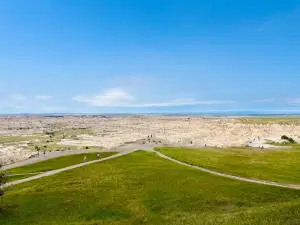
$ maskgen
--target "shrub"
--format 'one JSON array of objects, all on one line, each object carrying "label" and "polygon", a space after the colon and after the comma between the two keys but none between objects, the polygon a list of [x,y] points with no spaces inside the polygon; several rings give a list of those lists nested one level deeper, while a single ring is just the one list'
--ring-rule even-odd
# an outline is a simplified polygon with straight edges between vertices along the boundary
[{"label": "shrub", "polygon": [[281,138],[282,140],[286,140],[289,141],[289,137],[285,136],[287,135],[282,135]]},{"label": "shrub", "polygon": [[2,166],[0,163],[0,203],[1,203],[3,199],[2,199],[7,189],[8,188],[2,186],[7,182],[7,177],[6,173],[5,173],[1,170]]},{"label": "shrub", "polygon": [[288,137],[285,135],[284,135],[280,138],[283,140],[284,140],[288,143],[292,143],[292,144],[297,142],[292,138]]},{"label": "shrub", "polygon": [[290,138],[288,139],[289,143],[296,143],[296,141],[292,138]]}]

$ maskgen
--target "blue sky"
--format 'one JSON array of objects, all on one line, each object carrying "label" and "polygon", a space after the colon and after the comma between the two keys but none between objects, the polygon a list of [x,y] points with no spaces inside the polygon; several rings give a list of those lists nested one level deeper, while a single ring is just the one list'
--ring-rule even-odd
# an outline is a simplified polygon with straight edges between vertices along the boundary
[{"label": "blue sky", "polygon": [[300,112],[300,95],[299,91],[300,77],[300,1],[255,0],[251,1],[206,0],[200,1],[182,0],[49,0],[1,0],[0,8],[0,113],[17,113],[80,112],[97,113],[120,112],[222,112],[247,111],[293,113]]}]

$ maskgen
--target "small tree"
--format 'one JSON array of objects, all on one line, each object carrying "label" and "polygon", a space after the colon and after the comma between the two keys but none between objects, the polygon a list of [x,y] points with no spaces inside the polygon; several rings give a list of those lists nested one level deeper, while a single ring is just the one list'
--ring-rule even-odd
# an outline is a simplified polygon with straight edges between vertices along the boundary
[{"label": "small tree", "polygon": [[281,138],[283,140],[287,140],[288,142],[289,139],[290,138],[285,135],[282,135]]},{"label": "small tree", "polygon": [[285,135],[284,134],[281,138],[281,139],[286,141],[287,142],[293,144],[297,142],[292,138],[288,137]]}]

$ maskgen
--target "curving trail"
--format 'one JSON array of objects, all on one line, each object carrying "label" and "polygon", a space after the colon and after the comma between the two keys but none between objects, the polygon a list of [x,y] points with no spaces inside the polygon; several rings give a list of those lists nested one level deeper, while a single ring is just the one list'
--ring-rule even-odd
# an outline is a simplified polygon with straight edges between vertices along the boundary
[{"label": "curving trail", "polygon": [[19,176],[26,175],[31,175],[40,174],[44,172],[30,172],[32,173],[28,173],[16,174],[12,174],[6,175],[9,177]]},{"label": "curving trail", "polygon": [[64,156],[77,154],[99,152],[105,152],[109,151],[106,149],[96,150],[90,149],[86,149],[88,150],[71,150],[59,151],[47,152],[45,155],[45,157],[41,152],[39,156],[27,159],[21,161],[6,165],[2,166],[2,170],[5,170],[14,168],[26,165],[32,164],[50,159],[59,157]]},{"label": "curving trail", "polygon": [[222,173],[214,171],[201,167],[188,164],[177,160],[167,156],[161,153],[154,150],[151,150],[159,156],[163,158],[174,162],[182,165],[190,167],[196,169],[215,175],[223,177],[241,181],[253,183],[266,185],[279,187],[291,189],[295,189],[300,190],[300,185],[290,184],[283,184],[275,182],[268,181],[262,180],[255,180],[253,179],[236,176]]},{"label": "curving trail", "polygon": [[[284,188],[300,190],[300,185],[290,184],[285,184],[269,181],[262,180],[258,180],[247,178],[226,174],[207,169],[199,166],[190,165],[190,164],[179,161],[154,150],[153,146],[147,145],[140,145],[134,144],[136,145],[129,145],[123,146],[115,150],[119,151],[119,153],[99,160],[95,160],[84,163],[82,163],[63,168],[46,172],[30,177],[24,179],[11,182],[4,185],[5,186],[10,186],[29,181],[41,178],[42,177],[49,176],[65,171],[80,167],[94,163],[103,161],[118,157],[140,150],[145,149],[143,150],[156,153],[158,156],[176,163],[202,171],[208,173],[218,176],[241,181],[272,186],[280,187]],[[33,162],[29,162],[30,164]]]}]

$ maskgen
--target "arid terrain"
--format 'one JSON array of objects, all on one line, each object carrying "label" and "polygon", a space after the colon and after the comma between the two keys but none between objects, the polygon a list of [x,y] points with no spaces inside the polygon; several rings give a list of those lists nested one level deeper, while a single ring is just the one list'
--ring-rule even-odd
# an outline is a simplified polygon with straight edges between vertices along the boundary
[{"label": "arid terrain", "polygon": [[298,120],[285,122],[254,121],[234,118],[212,118],[197,116],[186,116],[130,115],[98,116],[71,115],[67,116],[12,116],[0,118],[0,161],[5,164],[27,158],[35,154],[39,151],[55,151],[63,149],[70,150],[83,148],[100,148],[102,147],[110,149],[126,143],[134,142],[143,139],[147,139],[152,136],[152,141],[165,145],[194,147],[209,146],[223,147],[252,145],[255,147],[261,147],[267,140],[278,141],[282,135],[287,135],[297,140],[299,139],[300,127]]}]

